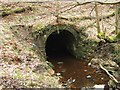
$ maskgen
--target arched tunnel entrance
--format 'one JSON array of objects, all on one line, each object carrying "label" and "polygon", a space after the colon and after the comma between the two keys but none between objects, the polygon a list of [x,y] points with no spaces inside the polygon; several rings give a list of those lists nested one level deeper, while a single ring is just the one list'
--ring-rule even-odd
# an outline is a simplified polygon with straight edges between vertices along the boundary
[{"label": "arched tunnel entrance", "polygon": [[[63,83],[63,86],[71,86],[69,87],[74,88],[91,87],[97,84],[106,84],[108,81],[108,76],[105,74],[101,75],[101,72],[94,74],[95,70],[96,72],[97,70],[87,65],[89,64],[84,60],[80,59],[79,59],[73,56],[76,54],[74,54],[76,50],[75,45],[77,43],[76,36],[75,38],[74,34],[67,30],[60,30],[59,34],[57,31],[56,31],[50,34],[47,39],[46,42],[45,48],[46,52],[47,57],[48,56],[47,60],[51,63],[48,64],[54,69],[55,73],[55,75],[62,76],[62,78],[60,80],[61,83]],[[104,79],[100,81],[100,78],[106,78]]]},{"label": "arched tunnel entrance", "polygon": [[45,48],[46,52],[46,54],[48,57],[57,56],[72,55],[72,51],[74,43],[75,43],[75,39],[74,35],[70,32],[66,30],[60,30],[59,33],[56,31],[49,35],[49,37],[47,39]]}]

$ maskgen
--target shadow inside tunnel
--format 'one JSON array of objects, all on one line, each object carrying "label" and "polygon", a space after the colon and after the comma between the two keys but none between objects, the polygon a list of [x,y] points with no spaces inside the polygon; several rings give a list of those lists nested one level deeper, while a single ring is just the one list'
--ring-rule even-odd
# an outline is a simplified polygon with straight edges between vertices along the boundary
[{"label": "shadow inside tunnel", "polygon": [[59,32],[59,33],[56,31],[49,35],[49,37],[47,39],[45,48],[46,54],[48,57],[56,57],[67,56],[72,55],[71,50],[70,50],[75,42],[75,37],[72,35],[73,34],[66,30],[62,30],[60,31]]}]

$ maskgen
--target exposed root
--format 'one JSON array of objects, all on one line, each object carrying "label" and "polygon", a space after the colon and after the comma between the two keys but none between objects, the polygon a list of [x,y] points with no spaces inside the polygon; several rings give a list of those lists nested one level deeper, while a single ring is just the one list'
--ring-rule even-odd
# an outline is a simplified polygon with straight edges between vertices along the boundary
[{"label": "exposed root", "polygon": [[99,65],[101,69],[105,71],[110,78],[116,83],[120,83],[119,82],[114,76],[109,73],[107,69],[105,69],[101,64]]}]

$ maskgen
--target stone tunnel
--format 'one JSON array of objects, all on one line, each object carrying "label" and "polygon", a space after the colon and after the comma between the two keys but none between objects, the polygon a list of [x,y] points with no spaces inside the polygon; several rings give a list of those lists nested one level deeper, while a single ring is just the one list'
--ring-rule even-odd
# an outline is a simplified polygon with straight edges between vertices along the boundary
[{"label": "stone tunnel", "polygon": [[[84,49],[81,45],[83,45],[83,43],[82,41],[85,41],[83,40],[83,36],[85,35],[81,34],[81,32],[78,32],[77,28],[72,25],[61,24],[59,25],[50,25],[49,27],[49,25],[43,28],[43,30],[40,30],[40,32],[35,40],[35,43],[36,45],[39,49],[44,55],[45,56],[60,55],[68,54],[76,57],[77,58],[81,58],[82,55],[82,57],[84,56],[86,52],[85,50],[89,50],[87,49],[86,48],[84,44]],[[82,43],[82,44],[81,43],[80,45],[81,41]],[[42,31],[44,32],[41,32]]]}]

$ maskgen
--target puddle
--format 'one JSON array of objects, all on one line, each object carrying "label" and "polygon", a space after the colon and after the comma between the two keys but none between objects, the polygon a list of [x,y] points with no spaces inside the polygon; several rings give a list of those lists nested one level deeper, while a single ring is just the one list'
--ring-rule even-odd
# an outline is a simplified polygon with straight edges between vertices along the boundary
[{"label": "puddle", "polygon": [[54,69],[56,73],[56,75],[59,75],[63,77],[60,80],[60,82],[62,82],[64,86],[68,87],[68,86],[72,88],[77,88],[92,87],[95,85],[101,85],[103,88],[103,85],[107,85],[107,83],[109,79],[109,78],[105,73],[104,71],[100,70],[98,70],[89,66],[88,65],[86,61],[84,60],[77,59],[74,57],[67,55],[65,56],[58,56],[54,57],[50,57],[49,56],[48,61],[50,61],[54,66],[53,70]]}]

